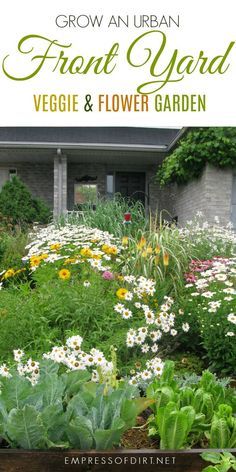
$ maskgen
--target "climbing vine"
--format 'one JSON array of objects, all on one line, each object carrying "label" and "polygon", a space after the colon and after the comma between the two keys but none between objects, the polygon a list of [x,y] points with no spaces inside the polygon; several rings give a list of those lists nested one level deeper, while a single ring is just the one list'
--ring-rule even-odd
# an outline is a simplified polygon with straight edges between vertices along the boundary
[{"label": "climbing vine", "polygon": [[209,127],[207,128],[192,128],[186,133],[172,153],[166,157],[158,171],[157,176],[161,186],[171,183],[176,182],[180,184],[185,183],[200,176],[207,162],[208,163],[220,168],[236,168],[236,128],[217,127]]}]

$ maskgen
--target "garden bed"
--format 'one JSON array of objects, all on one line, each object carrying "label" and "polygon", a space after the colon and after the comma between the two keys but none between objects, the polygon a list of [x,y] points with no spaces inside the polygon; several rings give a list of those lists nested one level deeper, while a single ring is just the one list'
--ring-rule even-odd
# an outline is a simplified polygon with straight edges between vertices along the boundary
[{"label": "garden bed", "polygon": [[[166,471],[183,472],[199,472],[208,464],[199,456],[205,450],[201,449],[182,451],[162,451],[154,449],[130,450],[125,449],[108,451],[79,451],[75,450],[61,451],[27,451],[10,449],[12,450],[0,450],[0,472],[22,471],[27,472],[49,472],[53,471],[62,472],[71,470],[86,471],[113,471],[122,472],[126,467],[138,471],[144,471],[157,470],[160,472]],[[236,449],[230,451],[235,455]]]},{"label": "garden bed", "polygon": [[[125,470],[134,467],[138,470],[203,471],[211,460],[213,471],[236,469],[236,462],[230,453],[216,454],[208,451],[232,451],[235,455],[236,439],[235,351],[236,319],[235,311],[236,278],[235,235],[227,230],[196,225],[196,228],[181,230],[167,226],[148,233],[139,232],[133,237],[130,226],[122,225],[122,233],[111,234],[102,229],[67,223],[63,226],[50,225],[29,236],[29,243],[20,257],[10,263],[5,248],[0,275],[1,300],[0,321],[0,471],[58,471],[74,469],[81,470]],[[17,346],[15,333],[17,324]]]}]

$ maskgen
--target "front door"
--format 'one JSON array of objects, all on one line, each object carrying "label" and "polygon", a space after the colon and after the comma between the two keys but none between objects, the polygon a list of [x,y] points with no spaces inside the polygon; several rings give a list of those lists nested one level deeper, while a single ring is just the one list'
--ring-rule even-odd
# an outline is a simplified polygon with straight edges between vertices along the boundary
[{"label": "front door", "polygon": [[136,201],[141,201],[145,206],[145,173],[139,172],[117,172],[115,178],[115,192],[120,193],[122,197],[129,198]]}]

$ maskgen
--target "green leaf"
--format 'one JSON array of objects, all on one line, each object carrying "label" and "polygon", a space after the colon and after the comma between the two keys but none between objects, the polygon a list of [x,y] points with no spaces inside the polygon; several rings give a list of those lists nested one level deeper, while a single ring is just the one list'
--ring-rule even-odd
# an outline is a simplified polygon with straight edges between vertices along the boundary
[{"label": "green leaf", "polygon": [[204,468],[202,472],[219,472],[219,469],[215,467],[210,465],[211,466],[206,466],[208,467]]},{"label": "green leaf", "polygon": [[40,374],[41,380],[44,376],[53,374],[57,374],[59,370],[59,364],[49,359],[43,359],[40,363]]},{"label": "green leaf", "polygon": [[227,448],[229,443],[230,437],[230,432],[226,420],[222,418],[219,419],[215,418],[212,422],[211,430],[210,435],[210,447],[213,448],[217,449],[218,448],[222,449]]},{"label": "green leaf", "polygon": [[57,404],[55,405],[49,405],[48,407],[44,408],[41,414],[42,421],[47,432],[47,437],[49,441],[56,443],[62,439],[66,430],[67,424],[67,419],[66,415],[63,410],[62,404]]},{"label": "green leaf", "polygon": [[166,419],[162,429],[164,433],[162,438],[161,436],[161,449],[181,449],[185,445],[188,426],[188,422],[185,414],[179,411],[172,411]]},{"label": "green leaf", "polygon": [[154,402],[154,400],[145,398],[146,397],[141,397],[143,398],[129,399],[125,400],[122,405],[121,409],[120,416],[124,421],[127,426],[130,427],[134,426],[137,416]]},{"label": "green leaf", "polygon": [[96,450],[103,450],[112,449],[114,445],[119,445],[120,439],[125,429],[125,422],[120,419],[116,419],[116,423],[115,421],[112,429],[104,430],[97,430],[94,435],[96,443]]},{"label": "green leaf", "polygon": [[67,396],[71,396],[76,394],[81,390],[81,386],[90,379],[90,375],[89,372],[85,371],[81,371],[77,370],[79,371],[72,371],[62,375],[61,378],[62,378]]},{"label": "green leaf", "polygon": [[82,416],[78,416],[72,420],[68,426],[67,431],[67,435],[69,440],[72,447],[80,449],[85,449],[89,450],[93,447],[94,439],[92,424],[89,419]]},{"label": "green leaf", "polygon": [[220,453],[208,452],[204,452],[201,454],[201,458],[202,458],[206,461],[215,464],[219,463],[221,459],[221,455]]},{"label": "green leaf", "polygon": [[55,373],[54,373],[50,375],[45,375],[45,376],[34,388],[36,393],[42,394],[43,400],[43,406],[45,407],[51,405],[57,404],[57,403],[61,404],[64,391],[65,387],[61,377],[60,377]]},{"label": "green leaf", "polygon": [[44,448],[46,441],[46,434],[45,429],[42,422],[41,415],[36,411],[34,407],[26,405],[23,409],[13,409],[9,414],[7,426],[7,433],[12,442],[13,442],[19,447],[26,449],[31,449]]},{"label": "green leaf", "polygon": [[84,416],[88,414],[90,410],[90,406],[91,406],[93,400],[93,396],[88,392],[84,392],[82,391],[73,397],[69,402],[67,407],[67,411],[70,418],[75,417],[78,415],[80,415]]},{"label": "green leaf", "polygon": [[28,397],[30,397],[33,392],[33,388],[29,381],[15,373],[10,379],[4,379],[2,387],[1,399],[4,403],[5,407],[8,411],[12,410],[14,408],[19,408],[23,407],[26,402]]}]

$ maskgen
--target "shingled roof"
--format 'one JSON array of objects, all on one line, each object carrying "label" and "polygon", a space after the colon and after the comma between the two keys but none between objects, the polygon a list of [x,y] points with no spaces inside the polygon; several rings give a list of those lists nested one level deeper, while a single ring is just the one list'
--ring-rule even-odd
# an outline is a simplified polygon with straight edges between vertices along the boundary
[{"label": "shingled roof", "polygon": [[54,147],[69,148],[73,147],[102,148],[124,147],[133,149],[138,148],[144,148],[152,150],[161,150],[162,152],[169,149],[175,142],[183,131],[183,129],[175,128],[146,128],[124,127],[0,127],[0,147]]}]

